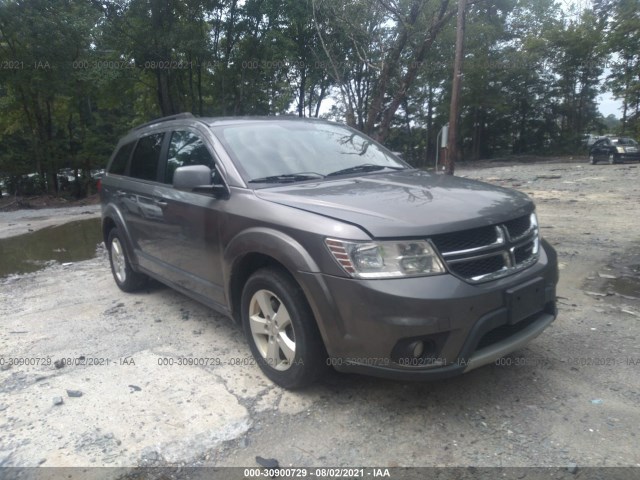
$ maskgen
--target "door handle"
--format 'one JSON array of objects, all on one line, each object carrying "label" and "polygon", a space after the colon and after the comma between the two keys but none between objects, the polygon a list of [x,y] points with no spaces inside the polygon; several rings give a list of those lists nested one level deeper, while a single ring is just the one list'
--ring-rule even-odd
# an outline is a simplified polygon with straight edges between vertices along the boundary
[{"label": "door handle", "polygon": [[155,202],[157,206],[158,206],[163,209],[167,207],[168,206],[168,202],[163,200],[156,200]]}]

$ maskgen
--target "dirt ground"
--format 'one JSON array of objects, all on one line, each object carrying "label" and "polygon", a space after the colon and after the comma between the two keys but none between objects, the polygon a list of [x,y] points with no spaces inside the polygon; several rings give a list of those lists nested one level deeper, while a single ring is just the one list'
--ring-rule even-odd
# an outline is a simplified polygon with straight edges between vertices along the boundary
[{"label": "dirt ground", "polygon": [[[527,347],[491,365],[457,378],[429,383],[406,383],[333,373],[316,386],[302,392],[287,392],[269,383],[254,364],[239,328],[201,305],[158,284],[133,296],[120,292],[113,281],[104,249],[98,248],[96,258],[0,279],[0,466],[257,466],[256,456],[278,460],[280,466],[400,466],[559,467],[553,478],[578,478],[585,467],[640,466],[639,432],[640,412],[640,165],[589,165],[585,163],[542,163],[521,165],[502,164],[460,169],[456,174],[522,190],[535,200],[543,235],[556,247],[560,259],[559,316],[555,323]],[[0,212],[0,238],[60,221],[59,212],[39,210],[42,225],[17,212]]]}]

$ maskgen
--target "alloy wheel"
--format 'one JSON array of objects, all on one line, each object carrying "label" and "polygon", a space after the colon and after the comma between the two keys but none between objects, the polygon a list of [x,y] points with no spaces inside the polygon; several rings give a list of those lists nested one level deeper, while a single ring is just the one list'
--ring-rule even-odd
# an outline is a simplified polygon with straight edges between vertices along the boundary
[{"label": "alloy wheel", "polygon": [[252,338],[260,354],[270,367],[279,371],[284,371],[289,369],[293,363],[296,351],[295,334],[289,313],[283,302],[272,292],[262,288],[254,293],[249,303],[249,322]]},{"label": "alloy wheel", "polygon": [[123,248],[118,238],[116,236],[112,241],[111,246],[111,250],[114,273],[118,281],[122,283],[126,282],[126,259]]}]

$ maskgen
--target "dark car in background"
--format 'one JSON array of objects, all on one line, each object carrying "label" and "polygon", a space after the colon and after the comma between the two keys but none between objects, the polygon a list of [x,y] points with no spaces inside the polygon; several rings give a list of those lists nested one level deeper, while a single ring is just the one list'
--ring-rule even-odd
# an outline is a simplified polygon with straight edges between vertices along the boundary
[{"label": "dark car in background", "polygon": [[346,126],[319,120],[275,118],[199,118],[184,114],[160,119],[132,130],[118,144],[103,177],[101,190],[103,234],[116,284],[126,293],[140,288],[150,276],[242,323],[254,360],[271,380],[286,388],[298,388],[313,382],[329,365],[338,370],[401,379],[435,379],[459,374],[492,362],[524,346],[552,323],[556,316],[557,257],[553,248],[541,237],[533,201],[523,193],[467,179],[429,173],[411,167],[375,141]]},{"label": "dark car in background", "polygon": [[589,163],[593,165],[599,162],[605,162],[612,164],[623,162],[629,160],[640,161],[640,149],[638,143],[633,139],[625,137],[606,137],[598,140],[589,148]]}]

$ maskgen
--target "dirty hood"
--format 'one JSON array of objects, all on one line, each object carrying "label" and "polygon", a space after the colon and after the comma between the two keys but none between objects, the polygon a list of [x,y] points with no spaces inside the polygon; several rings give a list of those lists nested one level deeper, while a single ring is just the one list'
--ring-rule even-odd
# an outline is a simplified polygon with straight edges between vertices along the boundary
[{"label": "dirty hood", "polygon": [[309,183],[300,183],[256,190],[256,195],[261,199],[336,219],[358,226],[376,238],[386,238],[429,235],[484,226],[509,220],[532,212],[534,208],[532,201],[523,193],[477,181],[444,175],[434,175],[417,169],[398,172],[366,175],[360,177]]}]

